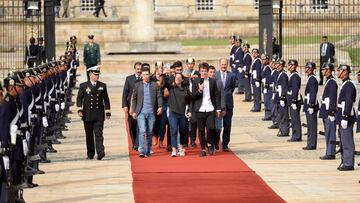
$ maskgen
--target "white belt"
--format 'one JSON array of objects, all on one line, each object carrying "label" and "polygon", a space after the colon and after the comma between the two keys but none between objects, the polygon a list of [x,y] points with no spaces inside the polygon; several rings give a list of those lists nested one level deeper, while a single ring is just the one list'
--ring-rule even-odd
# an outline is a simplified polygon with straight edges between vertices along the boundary
[{"label": "white belt", "polygon": [[40,105],[35,105],[35,108],[38,109],[42,109],[42,106]]},{"label": "white belt", "polygon": [[274,84],[270,84],[270,87],[274,87]]},{"label": "white belt", "polygon": [[56,101],[56,98],[50,98],[50,101]]},{"label": "white belt", "polygon": [[342,108],[343,107],[342,104],[338,104],[337,106],[338,108]]},{"label": "white belt", "polygon": [[24,128],[29,126],[25,123],[22,123],[20,126],[20,128]]}]

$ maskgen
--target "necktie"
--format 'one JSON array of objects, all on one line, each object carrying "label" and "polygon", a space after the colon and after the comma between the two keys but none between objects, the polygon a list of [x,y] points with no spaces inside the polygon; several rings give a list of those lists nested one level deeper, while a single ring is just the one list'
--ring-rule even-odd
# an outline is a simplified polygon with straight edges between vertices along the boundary
[{"label": "necktie", "polygon": [[226,77],[225,72],[222,72],[222,78],[223,88],[225,88]]}]

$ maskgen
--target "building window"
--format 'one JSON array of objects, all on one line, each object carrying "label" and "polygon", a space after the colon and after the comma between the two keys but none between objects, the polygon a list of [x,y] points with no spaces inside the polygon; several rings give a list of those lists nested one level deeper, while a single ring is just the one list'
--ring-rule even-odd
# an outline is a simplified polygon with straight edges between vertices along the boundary
[{"label": "building window", "polygon": [[203,11],[212,11],[214,8],[214,0],[196,0],[196,10]]},{"label": "building window", "polygon": [[329,5],[328,0],[310,0],[313,2],[311,2],[313,6],[311,7],[314,9],[323,9],[325,10],[329,8],[328,5],[328,3]]},{"label": "building window", "polygon": [[80,6],[81,12],[94,12],[96,7],[95,4],[95,0],[81,0],[80,2]]}]

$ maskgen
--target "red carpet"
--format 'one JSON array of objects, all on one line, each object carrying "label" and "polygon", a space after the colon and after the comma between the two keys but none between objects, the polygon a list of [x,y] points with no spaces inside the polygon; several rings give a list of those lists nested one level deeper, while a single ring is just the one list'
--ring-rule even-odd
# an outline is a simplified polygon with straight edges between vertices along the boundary
[{"label": "red carpet", "polygon": [[139,158],[137,152],[131,150],[130,138],[128,135],[129,143],[129,150],[133,179],[133,190],[136,203],[168,203],[172,202],[187,203],[224,203],[257,202],[285,202],[282,198],[277,195],[263,180],[232,152],[218,152],[215,156],[199,157],[199,146],[195,149],[188,148],[185,157],[170,157],[170,152],[165,151],[165,149],[154,148],[154,154],[148,158]]}]

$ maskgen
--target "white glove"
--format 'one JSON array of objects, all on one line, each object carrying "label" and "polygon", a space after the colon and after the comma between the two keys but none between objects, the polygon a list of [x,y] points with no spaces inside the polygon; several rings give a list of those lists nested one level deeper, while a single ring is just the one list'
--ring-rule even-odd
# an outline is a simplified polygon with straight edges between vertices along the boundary
[{"label": "white glove", "polygon": [[60,108],[59,104],[55,104],[55,108],[56,112],[58,112]]},{"label": "white glove", "polygon": [[297,105],[293,103],[292,102],[291,106],[293,110],[296,110],[297,109]]},{"label": "white glove", "polygon": [[256,87],[260,87],[260,83],[257,81],[256,80],[255,85]]},{"label": "white glove", "polygon": [[30,136],[31,138],[29,131],[26,131],[25,134],[25,136],[28,143],[30,140]]},{"label": "white glove", "polygon": [[11,143],[12,145],[16,145],[16,141],[18,126],[16,125],[11,125],[10,136],[11,134]]},{"label": "white glove", "polygon": [[266,94],[268,93],[268,90],[265,88],[264,87],[263,93]]},{"label": "white glove", "polygon": [[61,102],[60,107],[63,111],[65,108],[65,103],[63,102]]},{"label": "white glove", "polygon": [[43,117],[42,120],[43,127],[48,127],[48,121],[46,117]]},{"label": "white glove", "polygon": [[348,121],[346,120],[341,120],[341,126],[344,130],[345,129],[348,127]]},{"label": "white glove", "polygon": [[238,70],[241,74],[243,72],[243,68],[240,68],[239,66]]},{"label": "white glove", "polygon": [[335,120],[335,116],[328,116],[329,120],[332,122],[336,121]]},{"label": "white glove", "polygon": [[23,139],[23,150],[24,156],[27,156],[29,151],[28,144],[26,140],[27,139]]},{"label": "white glove", "polygon": [[285,107],[285,101],[284,100],[280,100],[280,105],[281,107]]},{"label": "white glove", "polygon": [[314,113],[314,109],[312,108],[308,108],[308,111],[310,115]]},{"label": "white glove", "polygon": [[273,101],[275,98],[275,93],[273,93],[272,98]]},{"label": "white glove", "polygon": [[232,67],[235,68],[236,66],[236,64],[232,64]]},{"label": "white glove", "polygon": [[3,164],[5,165],[3,165],[5,170],[9,170],[10,168],[10,161],[8,156],[4,156],[2,157],[3,159]]}]

